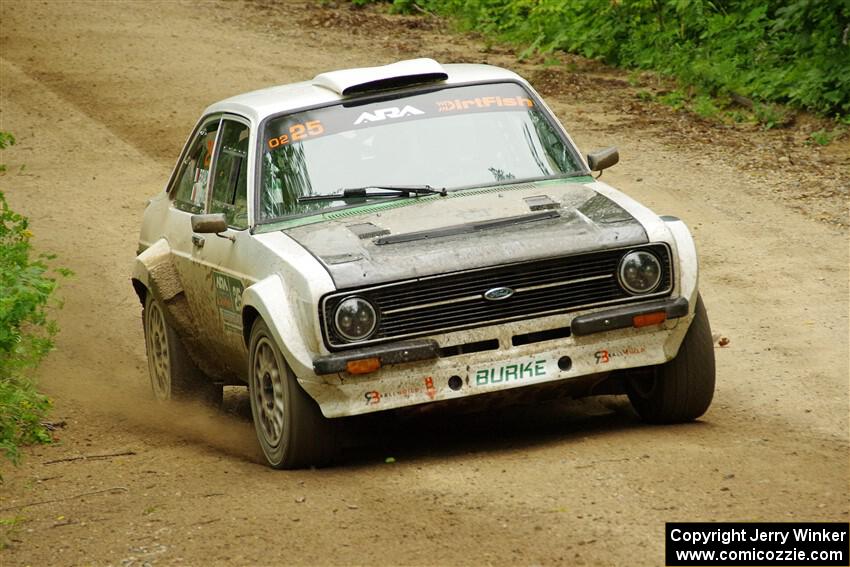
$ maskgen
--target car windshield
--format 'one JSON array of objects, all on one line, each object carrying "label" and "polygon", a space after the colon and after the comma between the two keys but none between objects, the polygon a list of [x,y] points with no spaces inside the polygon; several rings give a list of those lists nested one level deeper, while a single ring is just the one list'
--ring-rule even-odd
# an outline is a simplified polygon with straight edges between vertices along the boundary
[{"label": "car windshield", "polygon": [[583,167],[543,110],[522,86],[514,82],[448,88],[366,104],[339,104],[282,116],[268,121],[263,135],[262,178],[259,203],[260,223],[282,217],[359,204],[378,197],[363,196],[324,200],[298,200],[303,197],[342,193],[346,188],[410,185],[452,189],[569,175],[584,172]]}]

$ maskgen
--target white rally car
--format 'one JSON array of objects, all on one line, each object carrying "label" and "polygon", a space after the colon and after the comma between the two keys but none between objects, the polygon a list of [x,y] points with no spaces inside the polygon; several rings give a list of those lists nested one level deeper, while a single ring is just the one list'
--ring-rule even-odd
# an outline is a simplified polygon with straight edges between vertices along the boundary
[{"label": "white rally car", "polygon": [[639,416],[650,422],[678,422],[701,417],[712,401],[715,379],[714,354],[708,319],[698,292],[698,262],[693,240],[683,221],[659,215],[590,175],[618,162],[614,148],[583,156],[531,85],[511,71],[484,65],[443,65],[426,58],[384,66],[321,73],[311,81],[269,88],[224,100],[207,108],[190,137],[163,192],[153,198],[145,212],[131,281],[141,301],[151,383],[157,399],[185,396],[220,397],[223,384],[247,384],[258,439],[271,467],[284,468],[324,464],[332,457],[339,417],[454,400],[518,401],[553,395],[627,394]]}]

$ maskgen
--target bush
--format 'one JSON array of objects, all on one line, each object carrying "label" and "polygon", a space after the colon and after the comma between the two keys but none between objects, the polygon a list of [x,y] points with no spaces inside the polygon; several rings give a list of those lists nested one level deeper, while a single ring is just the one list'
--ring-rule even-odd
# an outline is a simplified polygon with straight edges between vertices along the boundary
[{"label": "bush", "polygon": [[[42,422],[50,406],[49,400],[37,392],[24,375],[35,367],[52,348],[56,327],[46,312],[57,284],[55,278],[50,275],[47,263],[52,257],[44,255],[33,258],[27,219],[9,208],[4,194],[0,191],[0,450],[10,461],[17,463],[20,455],[19,446],[28,444],[49,442],[52,438]],[[14,144],[14,137],[0,131],[0,148]],[[57,269],[58,274],[67,275],[67,270]]]},{"label": "bush", "polygon": [[[463,26],[539,52],[562,50],[627,68],[654,70],[678,78],[685,85],[696,87],[701,93],[715,96],[735,94],[766,102],[777,102],[831,116],[850,117],[850,4],[845,0],[399,0],[394,0],[396,10],[409,10],[414,5],[455,18]],[[362,5],[370,0],[355,0]]]}]

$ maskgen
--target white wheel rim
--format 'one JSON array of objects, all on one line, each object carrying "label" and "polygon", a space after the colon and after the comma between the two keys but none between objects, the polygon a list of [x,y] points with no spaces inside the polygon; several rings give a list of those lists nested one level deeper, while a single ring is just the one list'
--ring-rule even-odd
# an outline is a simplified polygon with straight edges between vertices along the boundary
[{"label": "white wheel rim", "polygon": [[166,326],[162,312],[155,300],[149,304],[148,326],[147,331],[148,351],[152,388],[157,399],[165,400],[170,398],[171,390],[171,379],[170,356]]},{"label": "white wheel rim", "polygon": [[281,373],[281,368],[274,350],[274,346],[268,338],[264,336],[257,341],[254,353],[254,361],[251,378],[251,394],[256,414],[257,426],[267,444],[271,447],[277,447],[280,443],[283,435],[285,414],[284,405],[283,377]]}]

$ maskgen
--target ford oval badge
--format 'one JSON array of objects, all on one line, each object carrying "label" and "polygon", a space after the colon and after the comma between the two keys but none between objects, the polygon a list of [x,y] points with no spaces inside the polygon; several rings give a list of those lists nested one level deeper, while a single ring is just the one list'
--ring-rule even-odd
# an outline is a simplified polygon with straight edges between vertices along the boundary
[{"label": "ford oval badge", "polygon": [[497,287],[488,290],[483,294],[484,298],[490,301],[498,301],[507,299],[511,297],[515,293],[513,289],[505,287]]}]

